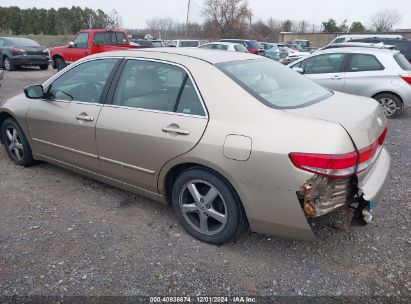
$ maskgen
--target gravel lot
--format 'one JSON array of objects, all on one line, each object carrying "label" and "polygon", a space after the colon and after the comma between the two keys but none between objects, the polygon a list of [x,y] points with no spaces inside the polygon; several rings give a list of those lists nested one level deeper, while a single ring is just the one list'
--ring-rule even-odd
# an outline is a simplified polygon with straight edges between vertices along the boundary
[{"label": "gravel lot", "polygon": [[[322,296],[401,296],[406,302],[411,296],[411,224],[411,110],[400,118],[390,121],[387,145],[392,157],[391,177],[383,204],[372,223],[364,227],[349,227],[349,216],[342,209],[314,221],[319,240],[311,243],[246,232],[237,242],[218,247],[199,242],[187,234],[178,223],[171,207],[117,189],[45,163],[28,168],[17,167],[9,161],[3,148],[0,153],[0,295],[204,295],[269,295],[294,296],[299,295]],[[55,71],[28,70],[6,73],[0,89],[0,100],[16,95],[26,85],[40,83]]]}]

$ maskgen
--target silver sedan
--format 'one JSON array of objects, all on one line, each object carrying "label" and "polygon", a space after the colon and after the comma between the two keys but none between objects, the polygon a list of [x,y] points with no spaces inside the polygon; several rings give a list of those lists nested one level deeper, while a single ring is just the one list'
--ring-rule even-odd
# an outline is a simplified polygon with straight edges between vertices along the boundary
[{"label": "silver sedan", "polygon": [[380,103],[387,117],[396,117],[404,107],[411,106],[411,65],[399,51],[394,51],[386,49],[381,49],[361,48],[357,47],[355,48],[346,48],[330,49],[319,51],[312,55],[299,60],[288,65],[290,67],[327,88],[337,91],[374,98]]}]

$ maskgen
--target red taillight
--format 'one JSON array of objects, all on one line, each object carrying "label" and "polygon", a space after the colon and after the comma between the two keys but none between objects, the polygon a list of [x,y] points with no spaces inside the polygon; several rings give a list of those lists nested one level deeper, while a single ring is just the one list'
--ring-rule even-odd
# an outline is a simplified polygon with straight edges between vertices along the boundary
[{"label": "red taillight", "polygon": [[411,76],[405,75],[401,75],[401,78],[410,85],[411,85]]},{"label": "red taillight", "polygon": [[254,54],[257,53],[258,49],[248,49],[249,52]]},{"label": "red taillight", "polygon": [[387,132],[387,127],[385,129],[376,141],[371,145],[356,152],[352,152],[344,154],[339,154],[335,155],[331,154],[292,153],[289,154],[289,158],[296,167],[303,170],[334,178],[340,178],[347,177],[365,170],[373,161],[380,146],[383,145]]}]

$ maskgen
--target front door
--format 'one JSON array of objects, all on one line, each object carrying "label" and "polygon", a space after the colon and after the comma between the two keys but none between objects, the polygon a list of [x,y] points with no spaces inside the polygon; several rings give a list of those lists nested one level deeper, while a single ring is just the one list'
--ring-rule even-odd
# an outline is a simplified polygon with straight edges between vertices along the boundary
[{"label": "front door", "polygon": [[80,32],[75,38],[73,41],[74,45],[70,46],[69,48],[65,50],[65,60],[67,63],[71,63],[89,55],[89,47],[88,42],[89,36],[89,32]]},{"label": "front door", "polygon": [[346,54],[336,53],[332,53],[328,54],[323,54],[316,56],[311,57],[301,62],[300,62],[299,66],[303,69],[304,75],[321,85],[332,90],[343,92],[344,91],[345,77],[343,69],[346,58]]},{"label": "front door", "polygon": [[96,131],[97,147],[102,171],[107,175],[122,182],[148,190],[152,192],[157,192],[157,180],[160,169],[171,159],[187,152],[196,145],[205,130],[208,121],[206,112],[193,81],[182,67],[173,64],[151,61],[129,59],[125,65],[118,83],[111,87],[117,87],[115,91],[109,93],[111,104],[104,105],[97,122]]},{"label": "front door", "polygon": [[102,93],[113,70],[118,60],[113,58],[108,58],[85,62],[72,68],[55,80],[46,88],[46,98],[41,100],[31,100],[27,116],[27,122],[30,136],[33,143],[33,153],[84,169],[93,170],[98,169],[98,164],[95,137],[95,127],[102,105]]}]

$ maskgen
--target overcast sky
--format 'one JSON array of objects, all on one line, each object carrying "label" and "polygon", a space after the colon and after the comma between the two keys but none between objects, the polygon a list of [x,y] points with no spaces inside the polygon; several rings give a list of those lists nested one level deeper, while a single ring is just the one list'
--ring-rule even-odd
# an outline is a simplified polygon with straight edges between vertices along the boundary
[{"label": "overcast sky", "polygon": [[[253,11],[254,16],[254,20],[262,19],[265,20],[272,17],[278,20],[283,20],[287,19],[296,20],[305,20],[311,23],[321,24],[321,22],[332,18],[336,19],[339,25],[346,18],[349,24],[354,21],[358,20],[368,25],[370,20],[371,15],[380,10],[396,8],[402,13],[402,19],[396,28],[411,28],[411,0],[302,0],[298,1],[294,0],[248,0],[249,5]],[[114,8],[118,11],[122,18],[123,26],[127,28],[144,28],[146,25],[146,19],[153,17],[170,17],[181,22],[185,22],[188,0],[116,0],[112,1],[96,0],[0,0],[0,6],[8,6],[15,5],[22,8],[35,7],[49,8],[68,7],[74,5],[83,7],[87,6],[94,9],[101,9],[108,13]],[[201,21],[201,7],[204,0],[191,0],[192,3],[190,17],[191,21]]]}]

